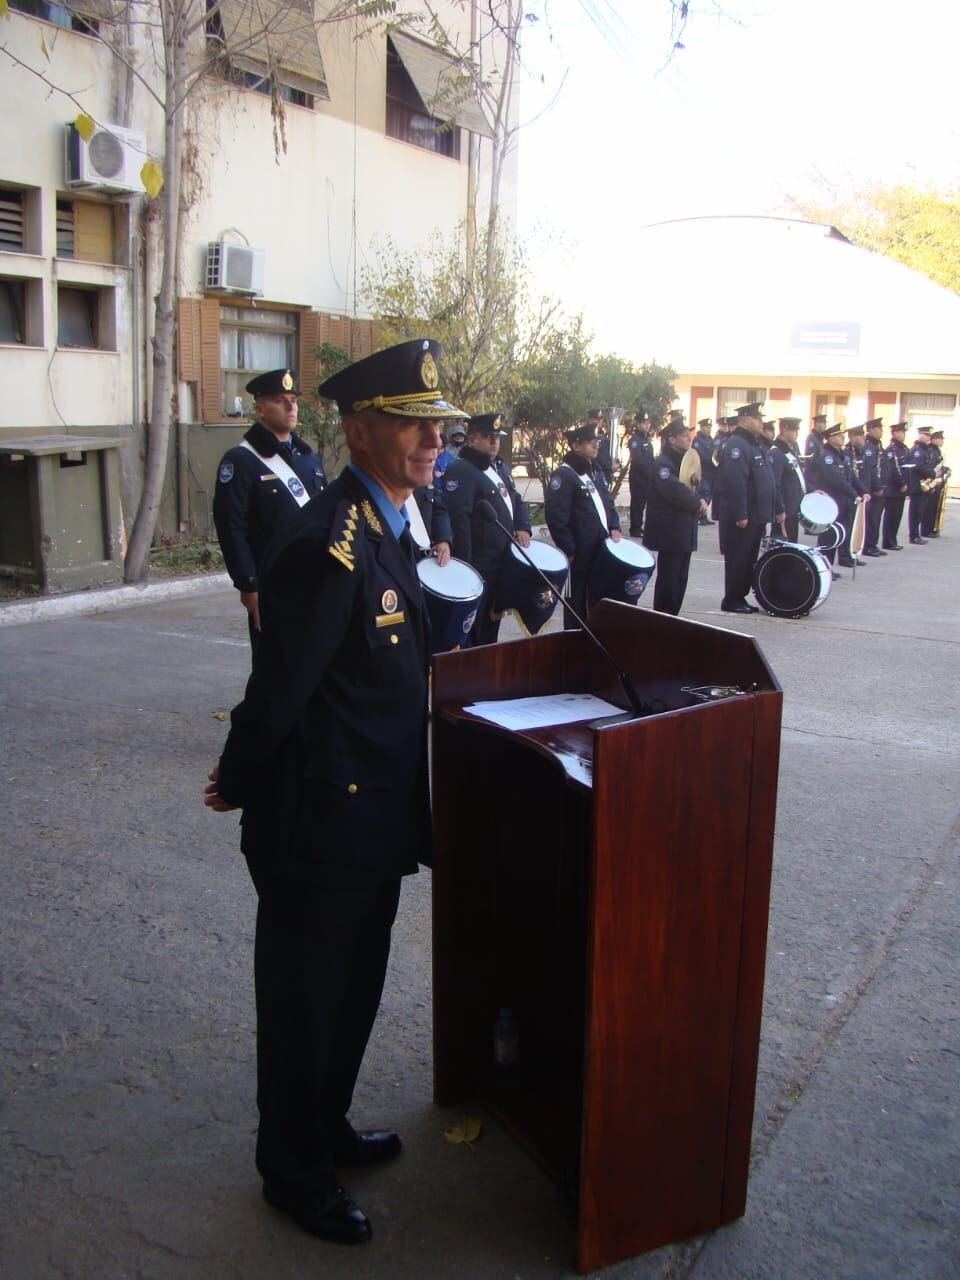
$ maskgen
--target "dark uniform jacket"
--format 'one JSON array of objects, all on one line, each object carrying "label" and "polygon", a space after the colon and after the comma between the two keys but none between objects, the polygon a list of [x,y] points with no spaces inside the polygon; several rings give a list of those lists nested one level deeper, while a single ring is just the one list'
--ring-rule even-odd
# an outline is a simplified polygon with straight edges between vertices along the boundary
[{"label": "dark uniform jacket", "polygon": [[929,445],[917,442],[909,450],[907,460],[903,467],[907,480],[910,495],[920,494],[921,490],[921,480],[933,478],[935,472]]},{"label": "dark uniform jacket", "polygon": [[859,496],[869,492],[863,478],[863,449],[857,446],[848,443],[843,452],[847,474]]},{"label": "dark uniform jacket", "polygon": [[414,490],[413,496],[424,522],[430,541],[431,546],[439,542],[446,542],[452,545],[453,538],[450,518],[445,504],[432,486],[421,486]]},{"label": "dark uniform jacket", "polygon": [[564,458],[564,464],[551,477],[545,495],[545,511],[546,521],[553,541],[566,555],[584,561],[590,558],[598,546],[607,536],[591,495],[578,478],[582,475],[599,493],[605,509],[610,530],[620,530],[619,517],[602,478],[590,461],[570,451]]},{"label": "dark uniform jacket", "polygon": [[628,449],[630,458],[629,481],[629,487],[632,492],[646,489],[649,483],[650,471],[654,463],[654,447],[648,432],[634,431],[630,436],[628,442]]},{"label": "dark uniform jacket", "polygon": [[701,466],[702,487],[710,487],[717,468],[714,463],[714,455],[716,444],[712,437],[698,432],[691,441],[691,447],[696,450],[700,458]]},{"label": "dark uniform jacket", "polygon": [[[779,438],[773,442],[773,446],[768,457],[778,482],[781,508],[786,517],[794,517],[798,515],[805,490],[799,459],[797,447],[783,438]],[[782,460],[778,459],[778,453]]]},{"label": "dark uniform jacket", "polygon": [[872,495],[885,492],[887,487],[889,464],[886,454],[881,443],[867,436],[862,451],[862,461],[861,482],[866,492]]},{"label": "dark uniform jacket", "polygon": [[815,431],[810,431],[807,436],[804,445],[803,457],[805,466],[808,466],[817,462],[822,454],[824,445],[823,439],[819,433]]},{"label": "dark uniform jacket", "polygon": [[776,489],[774,475],[761,446],[748,430],[738,427],[729,436],[723,448],[715,490],[719,498],[721,518],[734,522],[746,520],[750,523],[767,524],[775,519]]},{"label": "dark uniform jacket", "polygon": [[819,460],[808,466],[808,489],[821,489],[835,498],[842,512],[846,504],[855,502],[862,492],[858,481],[855,485],[848,460],[843,452],[825,441]]},{"label": "dark uniform jacket", "polygon": [[886,496],[894,497],[901,496],[905,493],[908,482],[909,471],[904,469],[904,463],[908,460],[909,452],[903,441],[891,440],[884,452],[887,465]]},{"label": "dark uniform jacket", "polygon": [[646,546],[655,551],[688,553],[696,550],[699,518],[699,499],[696,493],[678,479],[682,456],[666,444],[655,461],[651,474],[643,541]]},{"label": "dark uniform jacket", "polygon": [[[268,544],[283,524],[300,509],[284,484],[259,457],[240,444],[226,451],[219,465],[213,503],[213,517],[228,572],[235,587],[242,592],[258,591],[258,567]],[[326,481],[322,461],[295,432],[288,445],[281,444],[273,433],[257,421],[243,436],[263,458],[279,453],[297,475],[307,493],[312,496],[324,489]]]},{"label": "dark uniform jacket", "polygon": [[426,753],[429,625],[412,559],[382,521],[359,478],[346,470],[324,492],[299,511],[285,543],[269,553],[262,573],[261,634],[243,701],[234,710],[219,767],[218,789],[226,801],[243,807],[242,847],[254,873],[339,885],[366,884],[374,877],[395,878],[430,860],[430,817]]},{"label": "dark uniform jacket", "polygon": [[[449,514],[453,537],[452,549],[454,556],[471,564],[485,579],[494,577],[511,545],[505,534],[494,524],[484,520],[477,510],[478,503],[484,499],[491,504],[499,520],[513,533],[519,531],[532,532],[527,506],[520,497],[504,461],[498,457],[494,459],[465,445],[459,456],[447,469],[444,487],[444,498]],[[491,466],[499,478],[496,486],[486,472]],[[500,496],[505,496],[513,514],[511,519]]]}]

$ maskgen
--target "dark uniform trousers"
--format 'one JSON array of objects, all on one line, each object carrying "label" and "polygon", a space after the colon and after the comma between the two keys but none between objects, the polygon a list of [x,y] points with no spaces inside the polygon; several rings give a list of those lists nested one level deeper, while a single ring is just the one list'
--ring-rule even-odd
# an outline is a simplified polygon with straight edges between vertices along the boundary
[{"label": "dark uniform trousers", "polygon": [[922,536],[922,525],[926,504],[927,495],[923,491],[910,492],[908,510],[908,528],[911,541]]},{"label": "dark uniform trousers", "polygon": [[255,1160],[263,1177],[304,1195],[325,1197],[334,1191],[336,1153],[351,1131],[345,1116],[380,999],[401,879],[430,858],[430,820],[426,749],[427,665],[429,630],[408,533],[398,541],[382,526],[361,482],[348,471],[300,511],[287,540],[265,558],[263,569],[263,626],[244,700],[235,710],[220,763],[219,792],[228,803],[243,806],[241,845],[258,895],[255,958],[259,1127]]},{"label": "dark uniform trousers", "polygon": [[721,522],[721,533],[724,549],[724,593],[723,604],[730,606],[743,601],[752,587],[753,568],[758,556],[765,525],[751,522],[741,529],[733,519],[725,518]]},{"label": "dark uniform trousers", "polygon": [[688,581],[690,561],[690,552],[659,551],[657,555],[656,574],[653,605],[654,610],[677,616],[680,612],[684,599]]},{"label": "dark uniform trousers", "polygon": [[784,525],[786,540],[793,543],[799,543],[799,515],[786,515],[784,519]]},{"label": "dark uniform trousers", "polygon": [[875,550],[879,548],[881,533],[881,524],[886,500],[884,496],[877,497],[873,495],[867,506],[866,517],[864,546],[866,550]]},{"label": "dark uniform trousers", "polygon": [[396,878],[350,887],[320,885],[266,875],[250,867],[258,897],[254,962],[257,1021],[257,1101],[260,1117],[255,1162],[262,1177],[298,1191],[326,1198],[337,1184],[333,1152],[349,1133],[344,1117],[350,1109],[354,1086],[381,998],[401,883]]},{"label": "dark uniform trousers", "polygon": [[905,503],[905,496],[886,494],[883,501],[883,525],[882,546],[886,549],[890,549],[896,546]]}]

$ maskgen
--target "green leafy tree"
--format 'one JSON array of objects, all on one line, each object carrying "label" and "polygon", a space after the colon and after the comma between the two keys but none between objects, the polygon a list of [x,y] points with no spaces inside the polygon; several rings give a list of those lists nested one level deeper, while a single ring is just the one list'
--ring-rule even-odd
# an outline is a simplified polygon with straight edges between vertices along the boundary
[{"label": "green leafy tree", "polygon": [[883,254],[921,273],[942,286],[960,294],[960,197],[957,193],[933,188],[919,189],[903,185],[888,188],[878,184],[846,196],[822,180],[820,194],[808,200],[790,199],[791,208],[809,220],[832,224],[854,243]]}]

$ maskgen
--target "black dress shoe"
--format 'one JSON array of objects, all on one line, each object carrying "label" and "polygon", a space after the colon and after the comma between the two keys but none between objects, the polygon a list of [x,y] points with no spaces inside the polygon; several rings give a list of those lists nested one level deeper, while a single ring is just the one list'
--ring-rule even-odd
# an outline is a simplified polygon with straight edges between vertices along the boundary
[{"label": "black dress shoe", "polygon": [[851,568],[855,567],[855,562],[851,559],[838,559],[837,564],[845,568]]},{"label": "black dress shoe", "polygon": [[740,614],[752,614],[760,611],[757,607],[748,605],[745,601],[734,605],[721,604],[721,611]]},{"label": "black dress shoe", "polygon": [[334,1149],[334,1157],[337,1165],[351,1168],[372,1166],[395,1158],[400,1155],[402,1148],[401,1138],[393,1131],[373,1130],[353,1131],[352,1137],[348,1138]]},{"label": "black dress shoe", "polygon": [[877,558],[885,555],[886,554],[877,548],[866,548],[861,553],[864,557]]},{"label": "black dress shoe", "polygon": [[909,542],[914,545],[927,545],[927,539],[922,537],[916,536],[918,537],[910,537]]},{"label": "black dress shoe", "polygon": [[834,570],[831,570],[831,577],[833,581],[839,580],[843,576]]},{"label": "black dress shoe", "polygon": [[700,526],[705,527],[714,526],[716,522],[706,517],[701,517],[698,522]]},{"label": "black dress shoe", "polygon": [[898,551],[904,548],[903,547],[902,544],[895,543],[893,544],[883,544],[884,550],[889,551]]},{"label": "black dress shoe", "polygon": [[329,1198],[321,1199],[290,1191],[276,1183],[263,1182],[263,1196],[272,1207],[287,1214],[307,1233],[332,1242],[344,1244],[361,1244],[372,1238],[372,1227],[369,1219],[339,1186]]},{"label": "black dress shoe", "polygon": [[935,531],[924,532],[924,536],[928,539],[933,538],[937,538],[941,535]]}]

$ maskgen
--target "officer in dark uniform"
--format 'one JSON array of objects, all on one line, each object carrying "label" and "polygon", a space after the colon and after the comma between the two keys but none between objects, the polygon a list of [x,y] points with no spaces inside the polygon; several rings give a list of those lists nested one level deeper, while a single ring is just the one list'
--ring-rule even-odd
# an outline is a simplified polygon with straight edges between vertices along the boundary
[{"label": "officer in dark uniform", "polygon": [[243,701],[234,710],[224,749],[204,799],[215,812],[243,807],[241,844],[258,894],[255,958],[259,1127],[256,1158],[266,1200],[315,1236],[352,1245],[370,1239],[370,1222],[338,1183],[339,1168],[376,1164],[400,1154],[400,1137],[387,1131],[357,1132],[347,1118],[355,1082],[379,1004],[402,877],[430,859],[431,825],[427,770],[427,710],[429,627],[402,507],[414,488],[431,485],[441,422],[460,415],[439,390],[438,344],[420,339],[374,354],[327,379],[319,392],[339,404],[351,464],[296,517],[283,543],[270,549],[262,569],[262,629]]},{"label": "officer in dark uniform", "polygon": [[[849,538],[856,503],[860,502],[862,497],[859,486],[855,486],[853,476],[841,447],[841,439],[844,429],[840,422],[824,431],[822,452],[818,460],[808,466],[807,480],[809,489],[821,489],[834,498],[838,508],[838,521],[845,531],[844,544],[847,548],[847,556],[843,556],[841,547],[840,563],[852,567],[853,562],[849,555]],[[830,529],[818,536],[818,545],[830,564],[834,563],[837,553],[836,548],[830,545],[833,541],[833,534]],[[834,579],[842,576],[834,572]]]},{"label": "officer in dark uniform", "polygon": [[643,543],[658,554],[653,606],[655,610],[676,616],[680,612],[687,584],[691,554],[697,547],[698,520],[707,510],[707,502],[679,479],[681,459],[690,447],[690,433],[682,418],[670,419],[661,432],[662,446],[652,471]]},{"label": "officer in dark uniform", "polygon": [[927,492],[921,522],[921,535],[927,538],[938,538],[941,534],[934,528],[939,508],[942,488],[946,483],[950,473],[949,468],[944,468],[942,446],[944,439],[944,431],[939,429],[930,432],[929,452],[931,465],[938,483]]},{"label": "officer in dark uniform", "polygon": [[[865,437],[865,429],[863,425],[857,425],[845,429],[847,442],[842,451],[847,477],[865,506],[869,506],[870,498],[863,480],[863,445]],[[844,525],[845,533],[838,552],[838,564],[848,567],[863,566],[865,561],[853,558],[851,549],[852,521],[849,526]]]},{"label": "officer in dark uniform", "polygon": [[602,410],[594,409],[589,412],[586,422],[594,424],[598,441],[598,449],[595,467],[600,473],[608,489],[611,487],[613,475],[613,461],[610,441]]},{"label": "officer in dark uniform", "polygon": [[[809,466],[818,462],[822,453],[824,435],[827,425],[827,416],[822,414],[812,417],[811,429],[806,438],[801,460],[805,470]],[[813,487],[809,484],[808,489]]]},{"label": "officer in dark uniform", "polygon": [[[717,433],[714,443],[713,459],[714,469],[713,484],[712,517],[715,523],[720,523],[719,479],[723,458],[731,435],[737,424],[737,416],[729,416],[717,418]],[[723,550],[721,541],[720,547],[721,555]]]},{"label": "officer in dark uniform", "polygon": [[887,478],[884,502],[882,549],[898,551],[904,548],[897,540],[908,488],[907,474],[903,469],[909,455],[904,440],[907,422],[891,424],[890,431],[891,439],[885,451],[887,467]]},{"label": "officer in dark uniform", "polygon": [[405,515],[409,522],[417,560],[432,555],[441,567],[445,566],[451,558],[452,528],[448,512],[442,498],[438,496],[434,486],[418,486],[405,505]]},{"label": "officer in dark uniform", "polygon": [[759,402],[737,408],[737,425],[724,448],[718,479],[718,491],[720,502],[720,533],[724,559],[724,594],[721,606],[722,611],[744,614],[758,612],[758,607],[747,603],[746,596],[752,586],[753,567],[758,557],[764,527],[774,521],[776,496],[774,477],[759,442],[762,429],[762,412]]},{"label": "officer in dark uniform", "polygon": [[888,476],[888,461],[882,445],[882,418],[875,418],[866,422],[862,454],[862,465],[861,482],[870,499],[866,512],[865,537],[862,555],[873,558],[885,556],[886,552],[880,548],[881,526]]},{"label": "officer in dark uniform", "polygon": [[903,468],[908,474],[909,501],[908,512],[909,542],[915,545],[926,545],[927,539],[922,536],[922,521],[927,495],[923,487],[922,481],[933,479],[935,473],[930,450],[930,429],[926,426],[919,426],[917,430],[917,439],[910,449],[907,462],[903,464]]},{"label": "officer in dark uniform", "polygon": [[[621,538],[619,518],[612,500],[600,474],[594,467],[598,443],[594,424],[581,424],[566,432],[569,449],[560,467],[550,479],[545,494],[545,518],[553,541],[570,559],[570,597],[572,605],[583,617],[586,613],[588,579],[593,560],[607,536],[616,542]],[[579,625],[569,612],[565,611],[565,629],[573,629]]]},{"label": "officer in dark uniform", "polygon": [[[700,496],[708,507],[712,499],[714,479],[717,471],[713,461],[714,449],[714,441],[711,433],[713,424],[711,418],[699,419],[697,434],[693,437],[691,445],[697,452],[700,458],[701,468]],[[701,525],[710,526],[714,523],[705,509],[698,519]]]},{"label": "officer in dark uniform", "polygon": [[434,486],[442,501],[444,476],[447,469],[458,456],[466,440],[465,428],[463,423],[459,422],[450,427],[445,445],[438,456],[434,471]]},{"label": "officer in dark uniform", "polygon": [[498,456],[501,439],[506,436],[501,413],[487,413],[469,418],[465,443],[457,459],[446,471],[444,494],[452,527],[454,556],[472,565],[484,580],[484,591],[470,635],[473,645],[496,643],[498,637],[501,617],[491,617],[496,607],[505,557],[511,554],[510,541],[496,525],[480,516],[478,505],[483,500],[492,506],[498,518],[524,547],[531,542],[531,524],[528,509],[517,491],[506,463]]},{"label": "officer in dark uniform", "polygon": [[258,568],[268,543],[284,521],[326,485],[322,461],[296,432],[298,413],[296,374],[290,369],[277,369],[259,375],[245,385],[254,400],[255,422],[245,434],[243,443],[228,450],[220,461],[213,501],[213,517],[226,567],[247,614],[252,644],[259,629]]},{"label": "officer in dark uniform", "polygon": [[650,435],[652,424],[647,413],[638,410],[628,442],[629,459],[630,533],[632,537],[642,537],[645,509],[649,487],[651,470],[654,463],[654,446]]},{"label": "officer in dark uniform", "polygon": [[768,460],[774,472],[779,494],[778,505],[778,521],[786,541],[797,543],[799,539],[799,516],[800,506],[805,490],[797,442],[800,424],[800,418],[789,417],[778,419],[779,433],[768,455]]}]

